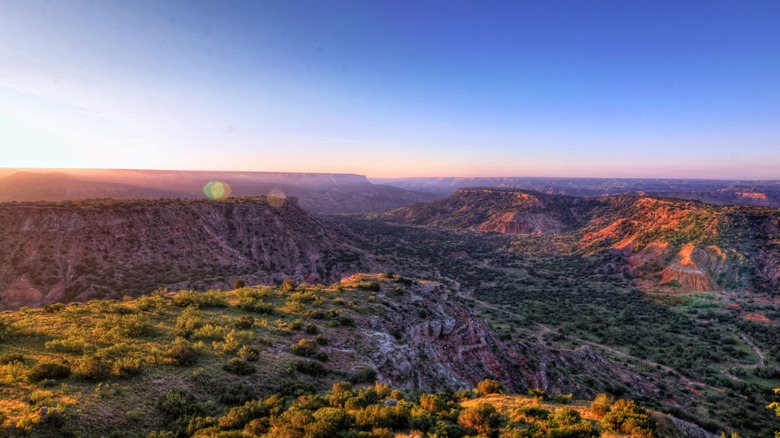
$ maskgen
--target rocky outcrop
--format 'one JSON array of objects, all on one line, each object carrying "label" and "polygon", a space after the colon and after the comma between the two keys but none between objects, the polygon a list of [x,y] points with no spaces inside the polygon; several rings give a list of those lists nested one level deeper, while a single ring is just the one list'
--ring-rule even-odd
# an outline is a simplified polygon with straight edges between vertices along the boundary
[{"label": "rocky outcrop", "polygon": [[582,385],[569,375],[607,376],[612,382],[620,382],[640,394],[649,390],[650,386],[635,375],[598,355],[587,346],[572,350],[551,350],[543,344],[528,341],[506,343],[458,297],[451,294],[441,283],[419,282],[409,287],[399,287],[395,293],[379,293],[376,299],[388,303],[388,311],[383,315],[373,315],[358,325],[359,337],[364,340],[365,355],[383,380],[396,386],[421,388],[430,391],[470,389],[486,378],[498,379],[511,392],[524,392],[531,387],[554,392],[574,392],[586,396],[595,396],[595,390]]},{"label": "rocky outcrop", "polygon": [[711,433],[703,429],[697,425],[677,418],[670,415],[656,412],[652,414],[652,418],[658,423],[659,431],[662,436],[673,438],[716,438],[719,436]]},{"label": "rocky outcrop", "polygon": [[355,237],[346,230],[311,216],[300,208],[294,198],[232,198],[224,201],[191,201],[173,200],[151,201],[91,201],[58,203],[0,204],[0,289],[5,307],[38,306],[54,302],[116,297],[147,293],[159,287],[182,288],[222,288],[230,286],[235,279],[242,278],[248,282],[269,284],[289,278],[312,283],[336,281],[346,274],[380,268],[370,255],[353,245]]}]

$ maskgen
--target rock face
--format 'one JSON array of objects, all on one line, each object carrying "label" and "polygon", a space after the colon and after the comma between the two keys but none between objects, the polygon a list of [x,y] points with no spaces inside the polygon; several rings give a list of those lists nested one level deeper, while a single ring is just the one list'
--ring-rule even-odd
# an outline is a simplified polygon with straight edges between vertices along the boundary
[{"label": "rock face", "polygon": [[380,268],[369,255],[352,244],[354,237],[346,230],[314,217],[299,208],[294,198],[241,198],[222,201],[86,201],[75,203],[0,204],[0,290],[3,307],[38,306],[56,301],[71,301],[147,293],[159,287],[184,288],[228,287],[237,278],[256,283],[273,283],[289,277],[312,283],[336,281],[345,274]]},{"label": "rock face", "polygon": [[583,386],[567,375],[609,376],[610,381],[621,382],[638,393],[649,391],[648,382],[638,381],[636,376],[599,356],[587,347],[571,350],[552,351],[545,345],[533,342],[516,343],[509,345],[498,338],[497,334],[460,299],[449,292],[439,283],[419,282],[411,286],[399,288],[396,293],[380,292],[377,299],[388,303],[389,308],[385,315],[372,316],[358,324],[359,338],[363,339],[365,355],[379,374],[380,379],[396,386],[421,388],[430,391],[470,389],[486,378],[498,379],[510,392],[524,392],[529,388],[538,388],[555,392],[575,392],[581,395],[594,396],[595,390]]}]

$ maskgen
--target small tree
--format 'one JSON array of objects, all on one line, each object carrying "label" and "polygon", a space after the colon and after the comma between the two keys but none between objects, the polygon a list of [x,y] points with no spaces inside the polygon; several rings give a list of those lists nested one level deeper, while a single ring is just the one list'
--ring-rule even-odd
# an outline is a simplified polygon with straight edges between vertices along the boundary
[{"label": "small tree", "polygon": [[486,395],[493,394],[500,394],[504,393],[504,389],[502,385],[499,381],[490,379],[486,379],[478,383],[477,388],[480,392]]},{"label": "small tree", "polygon": [[234,289],[240,289],[244,287],[245,287],[245,282],[243,279],[239,279],[234,282]]}]

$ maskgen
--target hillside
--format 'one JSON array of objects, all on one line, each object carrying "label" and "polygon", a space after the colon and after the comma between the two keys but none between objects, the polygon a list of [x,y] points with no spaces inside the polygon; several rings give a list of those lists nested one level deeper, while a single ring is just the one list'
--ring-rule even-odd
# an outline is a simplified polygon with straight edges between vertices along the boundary
[{"label": "hillside", "polygon": [[232,198],[222,201],[190,200],[130,201],[101,200],[57,203],[0,204],[0,291],[3,307],[38,306],[59,301],[81,301],[93,298],[116,298],[150,292],[158,287],[197,288],[226,287],[239,277],[257,283],[275,283],[289,277],[301,281],[330,283],[347,274],[379,267],[369,255],[354,245],[356,237],[347,231],[312,216],[297,206],[295,198]]},{"label": "hillside", "polygon": [[423,178],[375,178],[373,182],[421,192],[431,193],[441,198],[449,196],[461,188],[487,187],[510,188],[527,190],[550,194],[593,197],[626,194],[634,194],[696,200],[713,204],[747,205],[780,208],[780,181],[775,180],[757,181],[684,179],[610,178],[556,178],[534,177],[483,177],[461,178]]},{"label": "hillside", "polygon": [[558,235],[556,250],[585,255],[612,250],[625,256],[622,262],[632,277],[638,278],[650,287],[661,286],[670,290],[707,291],[748,288],[764,291],[777,290],[780,279],[780,209],[740,206],[719,206],[684,200],[627,195],[592,198],[551,195],[515,189],[471,188],[460,190],[448,198],[428,203],[416,204],[385,214],[383,219],[418,225],[477,231],[490,231],[518,235]]},{"label": "hillside", "polygon": [[391,186],[372,184],[363,175],[303,173],[135,170],[118,169],[0,169],[0,202],[57,201],[108,198],[119,199],[204,198],[204,185],[211,181],[220,181],[228,185],[232,196],[241,197],[256,196],[297,197],[303,209],[317,213],[346,213],[386,211],[416,202],[432,200],[435,196]]},{"label": "hillside", "polygon": [[[648,390],[644,383],[587,349],[553,352],[540,344],[526,341],[523,357],[507,345],[457,297],[448,293],[440,284],[411,280],[396,276],[359,274],[328,287],[298,285],[289,281],[278,288],[246,287],[230,291],[159,293],[137,299],[107,300],[0,313],[0,400],[0,421],[6,434],[43,436],[96,435],[122,431],[130,436],[144,436],[152,430],[184,430],[195,415],[205,418],[189,426],[197,430],[211,425],[240,430],[253,418],[243,420],[239,427],[225,427],[237,412],[212,421],[222,410],[277,393],[291,402],[298,396],[322,391],[341,380],[373,384],[375,379],[404,390],[413,401],[420,393],[411,390],[456,391],[472,388],[487,377],[498,380],[508,391],[523,393],[534,388],[554,393],[573,391],[580,396],[596,396],[593,388],[585,388],[570,376],[592,375],[622,380],[639,392]],[[349,402],[353,409],[343,404],[352,394],[335,406],[353,410],[371,401]],[[420,428],[408,423],[390,428]],[[280,409],[290,405],[277,399]]]}]

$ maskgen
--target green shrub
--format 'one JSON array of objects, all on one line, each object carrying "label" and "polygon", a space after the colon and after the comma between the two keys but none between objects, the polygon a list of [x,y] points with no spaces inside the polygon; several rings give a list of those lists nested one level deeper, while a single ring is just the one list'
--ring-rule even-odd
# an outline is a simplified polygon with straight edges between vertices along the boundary
[{"label": "green shrub", "polygon": [[44,361],[38,363],[29,371],[28,376],[29,380],[37,382],[46,379],[59,379],[68,377],[71,373],[70,368],[59,363]]},{"label": "green shrub", "polygon": [[283,395],[286,396],[298,397],[303,395],[314,394],[316,393],[316,387],[309,383],[303,381],[288,379],[282,381],[278,392]]},{"label": "green shrub", "polygon": [[158,408],[169,422],[176,422],[180,427],[190,419],[205,413],[203,408],[195,399],[192,395],[181,389],[172,389],[158,397],[157,404]]},{"label": "green shrub", "polygon": [[354,384],[361,383],[370,383],[375,381],[377,374],[376,370],[369,366],[364,366],[357,372],[350,377],[349,381]]},{"label": "green shrub", "polygon": [[338,321],[341,326],[346,326],[351,327],[355,326],[355,320],[349,317],[344,316],[340,316],[339,318],[338,316]]},{"label": "green shrub", "polygon": [[113,363],[111,373],[115,376],[121,378],[128,378],[140,374],[143,369],[143,360],[139,358],[127,357],[122,357],[114,360]]},{"label": "green shrub", "polygon": [[233,358],[226,364],[222,366],[223,370],[238,375],[244,376],[254,374],[257,370],[255,366],[238,358]]},{"label": "green shrub", "polygon": [[234,282],[234,289],[240,289],[244,287],[245,287],[245,281],[241,279],[239,279]]},{"label": "green shrub", "polygon": [[173,343],[167,349],[166,355],[173,360],[179,365],[186,366],[191,365],[197,362],[199,354],[198,349],[193,346],[189,341],[182,337],[177,337]]},{"label": "green shrub", "polygon": [[96,355],[91,355],[81,359],[76,366],[75,372],[83,379],[95,381],[106,379],[111,375],[113,364],[104,357]]},{"label": "green shrub", "polygon": [[370,282],[360,283],[357,288],[372,291],[378,292],[382,289],[379,283],[375,281]]},{"label": "green shrub", "polygon": [[275,307],[272,303],[268,303],[260,299],[251,299],[240,302],[237,307],[242,310],[248,312],[252,312],[261,314],[270,315],[275,312]]},{"label": "green shrub", "polygon": [[500,394],[504,393],[504,389],[502,384],[496,380],[486,379],[478,383],[477,388],[481,393],[485,395],[494,394]]},{"label": "green shrub", "polygon": [[251,316],[243,315],[238,318],[233,326],[238,329],[249,329],[253,327],[255,322],[255,318]]},{"label": "green shrub", "polygon": [[201,327],[206,324],[206,320],[203,317],[203,313],[195,306],[187,306],[177,318],[176,327],[183,332],[188,334]]},{"label": "green shrub", "polygon": [[329,371],[328,368],[317,362],[305,360],[293,360],[295,361],[288,362],[285,368],[288,373],[298,372],[316,377],[323,377],[327,375]]},{"label": "green shrub", "polygon": [[313,339],[300,339],[299,342],[291,347],[292,352],[297,355],[306,357],[310,357],[314,355],[317,351],[317,342]]},{"label": "green shrub", "polygon": [[318,328],[315,324],[311,323],[310,323],[306,325],[305,332],[308,334],[315,335],[319,333],[319,329]]},{"label": "green shrub", "polygon": [[451,405],[450,401],[447,397],[442,394],[422,394],[419,399],[419,403],[422,408],[430,412],[435,413],[442,412],[448,410]]},{"label": "green shrub", "polygon": [[194,306],[198,308],[219,307],[227,307],[227,300],[225,296],[221,291],[211,290],[202,293],[191,290],[181,290],[173,298],[172,304],[179,307],[183,307]]},{"label": "green shrub", "polygon": [[645,437],[652,437],[656,436],[657,424],[650,416],[646,409],[640,406],[634,401],[628,401],[621,399],[615,402],[610,410],[599,423],[603,429],[613,431]]},{"label": "green shrub", "polygon": [[546,420],[551,413],[550,411],[541,407],[535,406],[521,406],[513,411],[510,416],[512,421],[519,422],[533,422],[539,420]]},{"label": "green shrub", "polygon": [[15,353],[10,353],[12,354],[8,354],[0,355],[0,364],[4,365],[9,364],[13,362],[23,362],[24,360],[24,356],[23,354]]},{"label": "green shrub", "polygon": [[244,345],[239,349],[238,354],[241,359],[245,361],[255,362],[255,361],[259,360],[259,350],[252,348],[248,346]]},{"label": "green shrub", "polygon": [[573,394],[555,394],[553,398],[556,403],[561,404],[569,404],[572,402]]},{"label": "green shrub", "polygon": [[479,403],[462,411],[459,415],[457,420],[458,424],[464,427],[486,435],[492,434],[494,428],[498,426],[499,422],[499,417],[494,406],[487,403]]},{"label": "green shrub", "polygon": [[593,401],[590,406],[590,410],[591,414],[600,419],[604,417],[611,409],[614,401],[614,399],[606,394],[600,392]]},{"label": "green shrub", "polygon": [[283,292],[290,292],[294,291],[298,288],[298,284],[294,281],[291,279],[287,279],[283,281],[281,286],[280,286],[279,290]]}]

